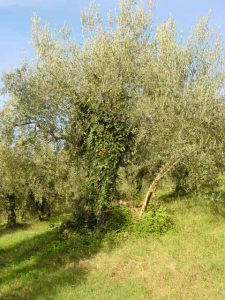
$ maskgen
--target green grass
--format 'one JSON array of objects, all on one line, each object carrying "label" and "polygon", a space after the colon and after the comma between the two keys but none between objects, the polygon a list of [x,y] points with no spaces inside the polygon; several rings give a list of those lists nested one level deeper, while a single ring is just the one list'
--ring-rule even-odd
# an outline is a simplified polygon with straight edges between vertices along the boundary
[{"label": "green grass", "polygon": [[70,240],[60,240],[56,233],[50,227],[48,223],[40,223],[11,232],[0,229],[0,299],[13,299],[17,300],[24,299],[84,300],[93,299],[174,299],[225,299],[225,218],[218,207],[198,198],[195,202],[193,199],[172,200],[165,204],[174,215],[176,227],[159,238],[151,236],[145,238],[129,237],[120,244],[111,249],[99,240],[94,238],[80,241],[79,237]]}]

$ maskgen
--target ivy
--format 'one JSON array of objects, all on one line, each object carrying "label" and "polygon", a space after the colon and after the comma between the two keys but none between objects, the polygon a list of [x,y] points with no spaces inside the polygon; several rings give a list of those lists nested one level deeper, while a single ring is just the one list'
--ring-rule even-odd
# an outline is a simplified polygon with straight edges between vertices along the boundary
[{"label": "ivy", "polygon": [[91,123],[90,130],[87,140],[87,151],[88,169],[87,173],[88,183],[88,195],[91,202],[94,206],[94,209],[99,219],[101,219],[105,213],[109,210],[112,203],[117,197],[116,183],[119,166],[124,163],[127,150],[131,147],[132,135],[132,130],[125,118],[120,115],[117,116],[113,115],[100,116],[97,122]]}]

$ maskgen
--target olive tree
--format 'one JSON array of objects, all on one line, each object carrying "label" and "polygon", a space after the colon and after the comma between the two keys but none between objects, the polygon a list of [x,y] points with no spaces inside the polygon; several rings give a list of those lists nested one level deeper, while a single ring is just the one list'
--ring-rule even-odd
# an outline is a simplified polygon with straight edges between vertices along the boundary
[{"label": "olive tree", "polygon": [[18,212],[23,208],[26,198],[26,193],[27,189],[26,182],[26,178],[27,162],[21,154],[19,147],[14,147],[13,149],[7,146],[0,144],[0,197],[2,210],[6,212],[7,216],[7,227],[16,227],[17,223]]},{"label": "olive tree", "polygon": [[67,150],[75,160],[79,160],[79,167],[86,170],[86,182],[87,206],[94,211],[100,224],[116,195],[116,179],[119,166],[126,163],[127,155],[130,151],[135,132],[129,113],[133,108],[137,95],[140,91],[139,82],[139,73],[144,64],[142,53],[148,45],[147,37],[151,12],[145,13],[144,8],[138,7],[134,10],[134,1],[120,1],[121,13],[109,19],[105,28],[95,7],[91,7],[82,17],[86,39],[83,45],[79,46],[70,39],[69,30],[64,28],[57,34],[51,33],[48,26],[41,26],[37,17],[33,22],[33,40],[37,55],[35,61],[25,64],[20,68],[4,76],[5,91],[11,95],[12,99],[10,124],[17,127],[17,134],[26,134],[36,139],[41,135],[47,140],[55,143]]},{"label": "olive tree", "polygon": [[224,75],[223,71],[224,61],[220,42],[209,28],[207,18],[202,19],[186,43],[177,33],[175,22],[171,19],[154,29],[151,19],[151,1],[148,9],[132,0],[120,0],[120,12],[109,16],[106,21],[102,20],[95,6],[91,6],[82,16],[84,41],[81,46],[71,39],[70,29],[64,27],[58,32],[51,32],[47,25],[41,26],[39,18],[35,17],[33,21],[33,43],[37,54],[33,61],[24,63],[20,68],[4,75],[4,89],[11,97],[9,106],[2,114],[3,131],[13,136],[12,143],[21,136],[29,142],[44,140],[44,145],[51,144],[55,151],[63,151],[76,171],[84,174],[83,197],[83,209],[96,216],[96,221],[99,225],[103,224],[113,202],[117,197],[116,183],[120,166],[127,167],[131,162],[137,171],[147,168],[152,180],[141,211],[142,214],[162,177],[179,166],[185,166],[193,176],[189,176],[199,184],[212,174],[217,174],[223,167],[222,155],[224,144],[224,105],[221,92],[224,85]]},{"label": "olive tree", "polygon": [[139,167],[147,167],[149,172],[152,176],[152,180],[143,203],[140,214],[144,212],[161,179],[175,168],[182,177],[182,169],[187,171],[189,184],[196,187],[218,178],[219,172],[224,170],[225,113],[224,98],[222,93],[224,86],[224,55],[222,45],[216,33],[209,29],[208,18],[202,18],[188,40],[184,43],[177,33],[175,22],[170,19],[157,28],[154,44],[148,50],[146,54],[146,65],[142,70],[143,86],[143,92],[137,104],[137,118],[140,123],[140,134],[136,146],[136,156]]}]

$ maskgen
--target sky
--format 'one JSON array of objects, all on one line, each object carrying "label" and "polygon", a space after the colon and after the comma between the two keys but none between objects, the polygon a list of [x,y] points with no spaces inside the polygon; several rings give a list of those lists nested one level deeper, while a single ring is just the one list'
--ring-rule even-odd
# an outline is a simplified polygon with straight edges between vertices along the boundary
[{"label": "sky", "polygon": [[[31,44],[31,19],[34,14],[38,14],[41,18],[42,22],[49,23],[51,27],[56,29],[62,27],[65,22],[73,29],[74,38],[81,43],[81,32],[80,11],[88,7],[89,0],[0,0],[0,76],[3,71],[7,71],[20,65],[24,57],[32,58],[34,54]],[[225,42],[225,0],[155,0],[153,18],[155,23],[159,23],[171,16],[176,19],[178,27],[182,29],[185,35],[193,28],[198,17],[206,15],[211,11],[211,24],[219,28]],[[113,11],[118,8],[118,0],[94,0],[99,8],[102,15],[109,11]],[[0,107],[7,97],[0,96]],[[0,79],[0,88],[2,84]]]}]

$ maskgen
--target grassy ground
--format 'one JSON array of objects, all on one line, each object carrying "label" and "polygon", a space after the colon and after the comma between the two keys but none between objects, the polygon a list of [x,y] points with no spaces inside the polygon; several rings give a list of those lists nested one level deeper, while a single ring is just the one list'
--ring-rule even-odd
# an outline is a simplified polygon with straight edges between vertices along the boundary
[{"label": "grassy ground", "polygon": [[145,239],[129,237],[121,244],[110,249],[99,241],[92,244],[84,242],[80,243],[78,239],[71,242],[59,240],[47,222],[35,224],[30,227],[21,228],[14,232],[8,232],[0,228],[0,299],[48,299],[75,300],[102,299],[178,299],[225,299],[225,222],[224,213],[218,206],[212,205],[204,200],[183,199],[164,204],[173,212],[176,225],[174,229],[159,238],[151,237]]}]

